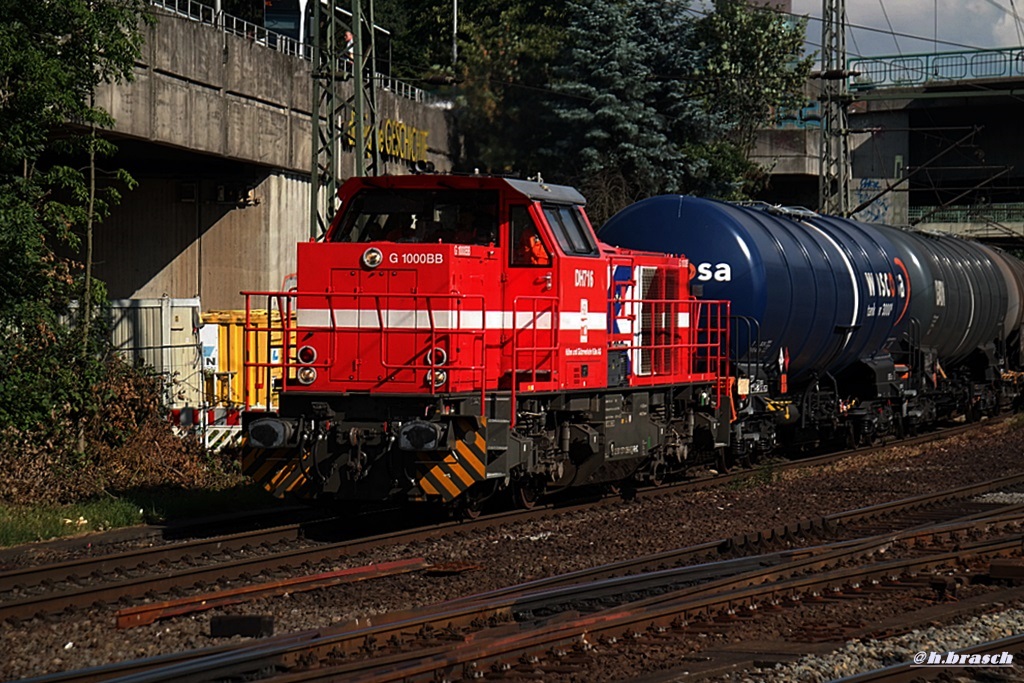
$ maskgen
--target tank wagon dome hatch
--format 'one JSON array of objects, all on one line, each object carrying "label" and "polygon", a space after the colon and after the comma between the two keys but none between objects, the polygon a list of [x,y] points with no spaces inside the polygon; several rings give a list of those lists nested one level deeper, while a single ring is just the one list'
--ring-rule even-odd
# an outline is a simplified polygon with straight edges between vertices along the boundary
[{"label": "tank wagon dome hatch", "polygon": [[805,209],[791,211],[766,205],[743,205],[680,195],[665,195],[643,200],[618,212],[599,231],[600,238],[611,245],[685,255],[690,261],[691,283],[702,286],[705,297],[732,301],[733,356],[749,367],[786,364],[791,380],[843,369],[858,361],[888,357],[890,348],[907,326],[911,284],[907,269],[890,237],[878,227],[844,219],[822,216]]}]

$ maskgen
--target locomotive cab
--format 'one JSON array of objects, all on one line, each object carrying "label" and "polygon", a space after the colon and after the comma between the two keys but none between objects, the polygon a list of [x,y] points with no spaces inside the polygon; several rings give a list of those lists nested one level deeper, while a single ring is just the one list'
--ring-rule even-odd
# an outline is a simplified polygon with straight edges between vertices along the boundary
[{"label": "locomotive cab", "polygon": [[278,310],[279,329],[265,330],[281,340],[280,363],[253,363],[246,375],[282,374],[279,403],[245,413],[246,470],[278,495],[364,501],[410,500],[470,504],[511,485],[524,503],[555,489],[659,475],[683,466],[695,445],[711,450],[728,436],[728,398],[725,389],[728,304],[694,299],[688,289],[688,262],[682,257],[615,249],[599,243],[585,213],[583,197],[573,188],[527,181],[483,177],[403,176],[352,179],[340,189],[341,209],[323,240],[298,245],[296,291],[247,293],[247,305]]}]

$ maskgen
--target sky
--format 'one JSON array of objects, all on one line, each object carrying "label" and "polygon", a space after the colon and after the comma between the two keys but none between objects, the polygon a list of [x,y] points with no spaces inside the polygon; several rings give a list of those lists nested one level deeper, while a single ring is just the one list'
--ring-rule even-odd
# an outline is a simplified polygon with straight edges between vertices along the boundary
[{"label": "sky", "polygon": [[[1015,19],[1013,9],[1017,9],[1017,15],[1024,22],[1024,0],[846,0],[848,30],[847,35],[847,52],[850,59],[860,56],[885,56],[1023,46],[1024,42],[1024,24]],[[800,15],[809,15],[808,34],[810,49],[818,49],[821,41],[821,22],[823,0],[792,0],[793,13]]]}]

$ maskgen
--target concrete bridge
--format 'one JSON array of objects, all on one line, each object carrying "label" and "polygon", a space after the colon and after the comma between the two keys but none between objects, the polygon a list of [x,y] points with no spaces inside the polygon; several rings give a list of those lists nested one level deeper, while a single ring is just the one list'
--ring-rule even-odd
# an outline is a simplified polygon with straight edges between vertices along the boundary
[{"label": "concrete bridge", "polygon": [[[1024,139],[1019,123],[1024,113],[1024,48],[924,55],[904,55],[851,61],[850,69],[859,73],[850,81],[849,119],[853,177],[851,206],[868,202],[857,218],[963,235],[1018,248],[1024,245]],[[789,113],[778,130],[766,131],[759,139],[756,153],[758,160],[774,166],[768,201],[816,207],[821,111],[814,92],[808,92],[808,104],[801,111]]]},{"label": "concrete bridge", "polygon": [[[263,28],[214,14],[210,8],[189,0],[153,0],[158,23],[146,29],[146,43],[132,83],[101,88],[97,101],[117,119],[112,135],[121,152],[103,166],[127,168],[140,183],[96,230],[96,271],[108,284],[111,298],[199,297],[205,310],[240,308],[240,290],[276,290],[294,271],[294,244],[309,237],[309,197],[311,77],[303,46],[269,35]],[[858,218],[907,224],[1015,244],[1024,244],[1024,154],[1018,122],[1024,113],[1024,76],[1013,70],[1023,63],[1019,50],[982,54],[873,58],[859,81],[851,82],[853,97],[850,112],[855,204],[878,195]],[[817,206],[819,112],[810,92],[809,105],[758,141],[757,159],[773,166],[771,185],[764,199],[790,205]],[[404,84],[382,78],[378,93],[379,115],[393,130],[413,131],[424,144],[415,154],[408,145],[384,159],[386,173],[406,173],[415,156],[424,156],[441,170],[450,169],[448,107]],[[350,175],[353,162],[350,149],[339,160],[338,177]],[[912,178],[891,192],[879,194],[909,172]],[[917,79],[922,68],[931,76]]]},{"label": "concrete bridge", "polygon": [[[127,168],[140,183],[96,230],[96,275],[107,282],[111,298],[200,297],[204,309],[238,309],[244,302],[238,291],[277,289],[294,270],[295,243],[309,238],[309,171],[311,163],[311,67],[299,48],[244,22],[214,16],[210,8],[185,0],[160,0],[154,4],[157,24],[146,28],[143,54],[132,83],[102,87],[96,102],[117,120],[111,135],[121,151],[102,166]],[[415,135],[420,145],[389,145],[392,155],[383,157],[384,172],[404,173],[421,157],[443,170],[450,169],[448,107],[401,83],[382,77],[378,94],[378,119],[403,136]],[[337,171],[340,177],[349,176],[354,162],[351,149],[343,151]]]}]

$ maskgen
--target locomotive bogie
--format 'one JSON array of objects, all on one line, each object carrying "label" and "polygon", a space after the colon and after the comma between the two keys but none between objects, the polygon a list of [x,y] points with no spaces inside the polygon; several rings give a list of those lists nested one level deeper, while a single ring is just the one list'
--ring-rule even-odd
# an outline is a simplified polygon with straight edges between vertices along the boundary
[{"label": "locomotive bogie", "polygon": [[[280,411],[305,417],[251,416],[247,428],[252,449],[245,471],[261,479],[260,469],[273,461],[276,472],[288,472],[272,481],[274,493],[283,497],[305,498],[315,491],[315,498],[366,502],[442,500],[448,503],[470,492],[492,486],[500,489],[526,482],[539,495],[574,487],[616,483],[633,480],[650,481],[703,464],[716,462],[716,445],[728,423],[720,424],[713,408],[698,406],[699,394],[713,390],[712,386],[645,391],[535,394],[518,402],[515,429],[510,429],[510,403],[495,395],[481,408],[479,396],[444,396],[428,401],[401,395],[310,397],[291,397]],[[273,424],[272,436],[288,434],[288,441],[270,441],[264,436]]]}]

